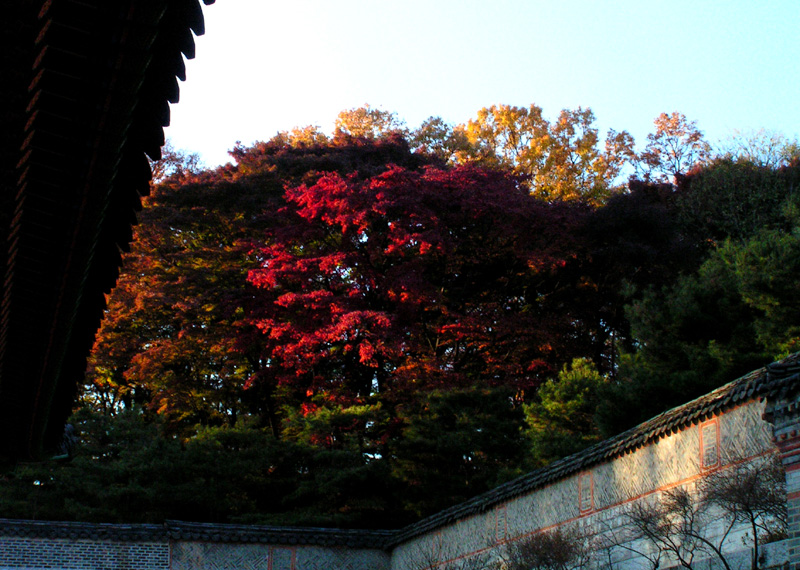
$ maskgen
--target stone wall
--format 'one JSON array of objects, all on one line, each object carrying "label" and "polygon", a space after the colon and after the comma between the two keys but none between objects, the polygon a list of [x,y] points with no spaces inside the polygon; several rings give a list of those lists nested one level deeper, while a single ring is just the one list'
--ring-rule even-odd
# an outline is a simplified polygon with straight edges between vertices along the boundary
[{"label": "stone wall", "polygon": [[[607,462],[600,463],[528,492],[491,506],[480,512],[411,538],[396,546],[392,558],[392,570],[420,570],[437,565],[442,568],[468,568],[470,557],[483,562],[501,559],[508,546],[542,530],[579,526],[588,534],[598,534],[598,540],[616,536],[621,544],[595,562],[607,567],[610,559],[618,569],[647,567],[649,561],[641,554],[653,549],[649,545],[628,538],[629,520],[626,514],[635,502],[656,500],[671,488],[684,487],[694,493],[697,482],[708,473],[729,468],[732,462],[760,461],[776,451],[771,426],[762,419],[765,403],[754,400],[728,410],[716,416],[693,423],[650,444],[640,447]],[[725,542],[730,552],[742,549],[742,539],[747,529],[740,526]],[[725,529],[721,523],[705,529],[712,542],[718,540]],[[661,559],[661,567],[676,565],[677,560]],[[786,557],[772,546],[773,558]]]},{"label": "stone wall", "polygon": [[205,542],[174,542],[171,546],[171,562],[169,570],[307,570],[384,570],[389,568],[389,553],[378,549],[366,550],[337,547],[304,546],[298,547],[275,546],[263,544],[232,544]]},{"label": "stone wall", "polygon": [[162,526],[146,525],[99,525],[76,523],[0,520],[0,570],[333,570],[388,570],[390,554],[382,546],[393,533],[377,531],[343,531],[332,529],[315,529],[203,524],[169,521]]}]

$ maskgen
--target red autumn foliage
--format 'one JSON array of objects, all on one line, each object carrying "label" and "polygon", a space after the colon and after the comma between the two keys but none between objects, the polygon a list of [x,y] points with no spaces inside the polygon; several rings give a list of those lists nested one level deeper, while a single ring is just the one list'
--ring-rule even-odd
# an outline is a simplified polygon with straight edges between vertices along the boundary
[{"label": "red autumn foliage", "polygon": [[569,312],[556,312],[548,304],[549,297],[558,287],[556,274],[578,250],[572,237],[586,210],[579,206],[542,203],[529,195],[514,176],[499,171],[467,167],[413,171],[395,167],[368,179],[329,173],[315,183],[286,190],[287,206],[279,212],[287,222],[271,232],[257,253],[265,259],[261,268],[250,271],[249,281],[260,289],[259,306],[251,321],[263,332],[263,349],[271,369],[252,381],[272,382],[298,394],[334,393],[354,405],[380,393],[382,400],[400,401],[407,393],[436,388],[506,385],[520,392],[533,388],[568,355],[571,323]]}]

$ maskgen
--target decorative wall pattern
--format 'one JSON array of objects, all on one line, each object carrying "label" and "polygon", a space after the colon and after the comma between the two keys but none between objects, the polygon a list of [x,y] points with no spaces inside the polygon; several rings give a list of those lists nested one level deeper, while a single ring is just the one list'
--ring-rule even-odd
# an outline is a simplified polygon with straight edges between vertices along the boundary
[{"label": "decorative wall pattern", "polygon": [[579,516],[578,477],[573,476],[566,479],[547,486],[535,492],[521,496],[507,503],[506,507],[509,537],[513,538],[530,533],[539,528],[546,528]]},{"label": "decorative wall pattern", "polygon": [[[383,570],[389,568],[389,555],[385,552],[376,550],[364,551],[356,551],[345,548],[332,548],[306,547],[297,549],[296,558],[296,570]],[[281,570],[285,567],[281,566]]]},{"label": "decorative wall pattern", "polygon": [[446,558],[443,554],[441,537],[440,533],[431,533],[418,537],[412,541],[398,545],[392,550],[390,570],[421,570],[442,562]]},{"label": "decorative wall pattern", "polygon": [[719,427],[720,451],[723,461],[756,455],[774,447],[772,426],[762,418],[766,409],[764,402],[754,402],[750,404],[732,409],[718,418]]},{"label": "decorative wall pattern", "polygon": [[484,514],[466,519],[448,527],[441,529],[440,537],[442,557],[447,560],[485,549],[497,543],[494,530],[495,522],[495,516],[493,510]]},{"label": "decorative wall pattern", "polygon": [[638,449],[611,462],[599,465],[594,468],[595,507],[601,509],[627,501],[668,485],[697,476],[700,472],[699,465],[699,434],[696,428],[690,427],[682,431],[660,440],[654,444]]},{"label": "decorative wall pattern", "polygon": [[[775,450],[770,427],[762,418],[764,402],[752,400],[711,419],[691,424],[654,442],[623,455],[511,499],[483,513],[466,517],[434,532],[425,534],[396,547],[393,553],[392,570],[428,567],[414,564],[414,553],[429,550],[433,537],[441,537],[442,545],[458,544],[457,556],[468,556],[470,552],[484,552],[489,547],[500,553],[508,541],[512,542],[536,532],[563,524],[578,524],[593,534],[623,537],[627,510],[633,501],[653,501],[665,491],[680,485],[692,491],[706,468],[715,468],[733,458],[757,457],[766,452]],[[646,557],[654,547],[640,541],[628,542],[631,549],[617,548],[609,552],[615,564],[635,568],[647,566]],[[725,531],[724,525],[712,523],[708,529],[712,536]],[[737,547],[745,530],[733,534],[728,543]],[[663,558],[661,566],[670,565]],[[443,562],[441,554],[436,560]]]},{"label": "decorative wall pattern", "polygon": [[274,547],[260,544],[221,544],[190,542],[174,542],[171,549],[172,557],[170,570],[228,570],[232,569],[243,570],[261,570],[279,566],[275,564],[269,564],[275,558],[271,555]]}]

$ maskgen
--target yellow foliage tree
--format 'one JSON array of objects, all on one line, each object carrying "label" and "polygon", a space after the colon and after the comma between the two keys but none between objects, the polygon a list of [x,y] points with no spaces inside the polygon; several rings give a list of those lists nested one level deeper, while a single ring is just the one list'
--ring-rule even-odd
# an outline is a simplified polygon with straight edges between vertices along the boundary
[{"label": "yellow foliage tree", "polygon": [[476,119],[469,121],[464,128],[471,146],[463,161],[476,161],[486,165],[510,168],[517,173],[526,177],[531,192],[548,200],[581,200],[597,205],[604,203],[617,187],[617,180],[625,165],[634,159],[633,138],[626,131],[618,132],[610,130],[606,137],[605,145],[601,148],[597,129],[593,125],[596,118],[589,108],[564,109],[553,123],[544,118],[542,107],[532,104],[528,108],[505,105],[496,105],[480,110]]}]

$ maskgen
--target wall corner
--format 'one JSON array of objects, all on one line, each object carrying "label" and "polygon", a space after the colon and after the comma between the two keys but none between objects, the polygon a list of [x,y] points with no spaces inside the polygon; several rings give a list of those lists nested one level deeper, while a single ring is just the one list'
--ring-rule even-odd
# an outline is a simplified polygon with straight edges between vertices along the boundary
[{"label": "wall corner", "polygon": [[787,533],[789,570],[800,570],[800,395],[797,390],[781,390],[778,394],[768,397],[762,418],[773,425],[773,438],[786,473],[787,513]]}]

